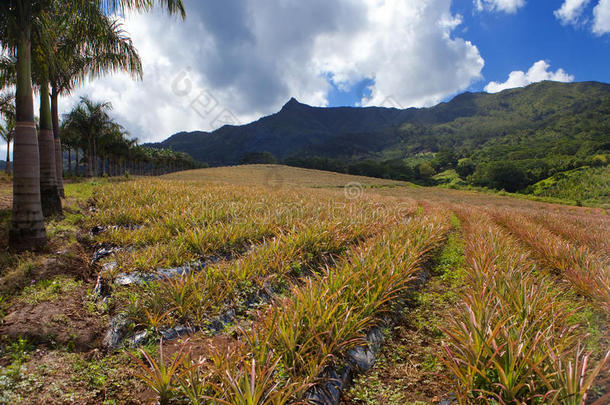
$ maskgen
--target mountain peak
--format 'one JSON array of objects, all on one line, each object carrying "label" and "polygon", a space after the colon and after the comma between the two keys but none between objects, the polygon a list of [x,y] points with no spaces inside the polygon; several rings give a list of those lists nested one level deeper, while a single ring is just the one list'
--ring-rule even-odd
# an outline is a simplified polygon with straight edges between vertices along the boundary
[{"label": "mountain peak", "polygon": [[[538,147],[556,132],[551,129],[561,121],[566,138],[577,125],[583,112],[590,109],[591,113],[603,115],[610,97],[610,84],[570,83],[571,84],[547,83],[488,95],[487,93],[464,94],[462,96],[430,108],[415,108],[402,110],[381,110],[379,108],[322,108],[300,103],[296,98],[289,98],[281,111],[240,127],[225,127],[212,133],[178,134],[160,146],[192,154],[194,158],[214,165],[229,165],[238,163],[246,153],[265,151],[272,153],[279,160],[294,156],[344,159],[347,163],[388,157],[406,158],[425,150],[436,150],[440,144],[451,144],[456,149],[466,148],[474,153],[490,153],[492,147],[504,142],[519,150],[519,156],[538,156]],[[605,148],[603,135],[610,126],[602,124],[599,137],[586,141],[591,148]],[[541,138],[533,141],[522,132],[532,130]]]},{"label": "mountain peak", "polygon": [[293,97],[291,97],[291,99],[283,106],[282,110],[284,110],[294,108],[302,105],[300,102]]}]

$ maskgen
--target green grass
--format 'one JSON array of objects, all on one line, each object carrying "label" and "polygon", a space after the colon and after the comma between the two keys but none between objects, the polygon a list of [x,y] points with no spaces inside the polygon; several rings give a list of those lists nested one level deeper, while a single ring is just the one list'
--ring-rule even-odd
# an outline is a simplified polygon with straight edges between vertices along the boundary
[{"label": "green grass", "polygon": [[452,188],[458,189],[462,187],[466,187],[469,185],[465,181],[461,179],[455,170],[451,169],[437,174],[431,178],[441,187]]},{"label": "green grass", "polygon": [[60,300],[64,295],[74,291],[81,287],[82,283],[71,278],[63,276],[59,276],[50,280],[42,280],[31,286],[26,287],[22,292],[21,299],[25,302],[32,305],[38,304],[42,302],[55,301]]},{"label": "green grass", "polygon": [[76,181],[64,184],[64,188],[66,196],[70,198],[74,198],[85,201],[90,198],[93,194],[95,189],[98,187],[109,183],[109,179],[98,178],[100,179],[83,179]]},{"label": "green grass", "polygon": [[569,200],[577,204],[590,205],[602,205],[606,207],[610,207],[610,166],[593,168],[585,167],[566,172],[559,173],[547,179],[540,181],[529,188],[528,191],[535,196],[542,197],[548,197]]}]

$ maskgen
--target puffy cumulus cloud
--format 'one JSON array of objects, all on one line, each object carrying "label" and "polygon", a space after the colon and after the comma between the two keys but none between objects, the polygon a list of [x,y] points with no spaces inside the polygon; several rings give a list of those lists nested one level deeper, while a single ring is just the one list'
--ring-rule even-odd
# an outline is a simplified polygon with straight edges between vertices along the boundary
[{"label": "puffy cumulus cloud", "polygon": [[557,19],[559,19],[562,24],[576,24],[584,11],[590,0],[565,0],[561,7],[553,12]]},{"label": "puffy cumulus cloud", "polygon": [[610,33],[610,0],[599,0],[593,9],[593,14],[592,19],[590,16],[582,17],[590,0],[565,0],[560,9],[559,9],[554,12],[555,16],[559,19],[562,24],[566,24],[576,25],[582,22],[586,22],[594,34],[601,35]]},{"label": "puffy cumulus cloud", "polygon": [[489,93],[495,93],[507,89],[527,86],[529,84],[547,80],[562,82],[570,82],[574,81],[574,76],[568,74],[563,69],[559,69],[555,72],[549,71],[550,66],[546,61],[542,60],[533,64],[533,65],[527,72],[519,71],[514,71],[510,73],[507,81],[500,83],[491,81],[485,88],[485,91]]},{"label": "puffy cumulus cloud", "polygon": [[160,140],[179,130],[212,130],[226,123],[247,122],[276,111],[292,96],[308,104],[323,106],[328,105],[328,95],[333,85],[346,89],[366,78],[373,80],[370,98],[360,101],[365,105],[386,104],[388,98],[405,107],[428,105],[463,90],[480,77],[484,62],[474,44],[452,35],[462,19],[450,12],[451,0],[268,0],[264,2],[253,0],[225,0],[221,2],[186,1],[188,16],[184,22],[160,13],[126,16],[125,24],[143,58],[144,82],[135,82],[125,75],[114,75],[91,82],[61,104],[64,112],[84,93],[98,99],[113,101],[115,115],[132,133],[143,141]]},{"label": "puffy cumulus cloud", "polygon": [[461,22],[461,18],[450,13],[450,1],[425,1],[386,1],[370,9],[369,16],[370,28],[362,32],[349,43],[349,48],[341,48],[342,39],[338,42],[329,41],[323,45],[329,48],[327,54],[332,55],[332,49],[343,50],[330,58],[319,58],[325,62],[324,68],[333,74],[334,81],[341,83],[353,83],[363,75],[374,80],[369,98],[361,100],[363,105],[407,106],[429,106],[437,103],[449,95],[465,89],[474,81],[480,78],[484,62],[477,48],[471,42],[452,37],[452,32]]},{"label": "puffy cumulus cloud", "polygon": [[480,11],[486,10],[493,11],[500,11],[508,13],[517,13],[518,9],[524,6],[527,0],[474,0],[477,10]]},{"label": "puffy cumulus cloud", "polygon": [[593,32],[599,35],[610,33],[610,0],[600,0],[593,12],[594,16]]}]

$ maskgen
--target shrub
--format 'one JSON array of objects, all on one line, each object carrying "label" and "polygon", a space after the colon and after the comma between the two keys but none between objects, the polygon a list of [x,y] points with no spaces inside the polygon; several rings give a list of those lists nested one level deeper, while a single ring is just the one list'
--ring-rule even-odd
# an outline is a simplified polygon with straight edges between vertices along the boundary
[{"label": "shrub", "polygon": [[457,165],[456,170],[458,174],[462,179],[466,179],[466,178],[474,173],[476,167],[473,161],[469,158],[465,158],[460,160]]},{"label": "shrub", "polygon": [[474,174],[474,181],[476,185],[483,186],[500,190],[503,189],[509,192],[515,192],[525,188],[528,184],[527,176],[525,172],[514,164],[510,162],[504,162],[500,161],[478,166]]},{"label": "shrub", "polygon": [[248,165],[249,164],[276,164],[277,160],[272,153],[268,152],[251,152],[245,154],[240,160],[240,164]]}]

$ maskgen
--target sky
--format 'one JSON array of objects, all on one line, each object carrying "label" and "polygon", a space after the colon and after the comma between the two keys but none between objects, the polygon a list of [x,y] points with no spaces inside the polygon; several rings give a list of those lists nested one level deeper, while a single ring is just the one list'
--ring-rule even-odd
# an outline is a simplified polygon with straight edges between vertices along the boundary
[{"label": "sky", "polygon": [[[292,96],[304,103],[317,106],[381,106],[402,108],[432,106],[465,91],[495,92],[544,80],[610,82],[610,0],[243,0],[185,0],[188,18],[184,21],[159,11],[148,14],[131,14],[122,17],[125,29],[130,33],[143,61],[144,81],[133,81],[128,75],[116,74],[92,81],[61,100],[60,109],[66,113],[84,94],[94,99],[113,102],[113,116],[142,142],[160,141],[179,131],[214,130],[226,124],[245,124],[278,111]],[[0,159],[6,151],[3,144],[0,148]]]}]

